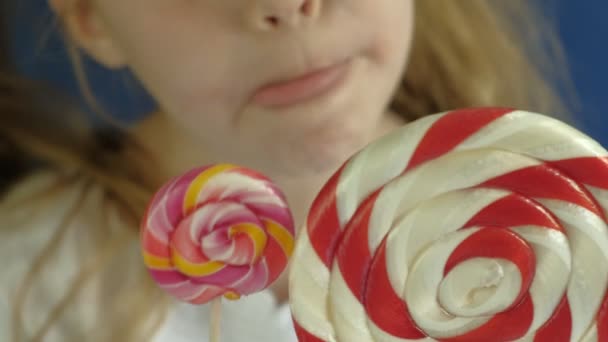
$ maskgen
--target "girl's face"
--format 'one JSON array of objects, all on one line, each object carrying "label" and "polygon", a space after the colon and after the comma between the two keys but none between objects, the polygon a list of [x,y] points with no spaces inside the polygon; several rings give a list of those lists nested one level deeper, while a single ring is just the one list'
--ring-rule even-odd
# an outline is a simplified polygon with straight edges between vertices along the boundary
[{"label": "girl's face", "polygon": [[[83,47],[95,46],[92,54],[104,62],[103,46],[111,46],[113,63],[130,67],[161,106],[162,112],[187,134],[196,137],[205,153],[253,166],[272,164],[292,171],[304,168],[320,170],[338,164],[369,140],[386,118],[386,107],[402,74],[409,50],[413,27],[413,0],[106,0],[93,0],[93,14],[84,19],[96,21],[88,27],[106,33],[105,41],[92,44],[84,42]],[[92,41],[104,35],[90,34]]]}]

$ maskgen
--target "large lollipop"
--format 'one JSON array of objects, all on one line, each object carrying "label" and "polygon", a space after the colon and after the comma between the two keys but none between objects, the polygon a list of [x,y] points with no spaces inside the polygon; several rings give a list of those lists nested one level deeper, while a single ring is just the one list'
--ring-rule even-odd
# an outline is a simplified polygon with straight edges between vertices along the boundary
[{"label": "large lollipop", "polygon": [[370,145],[345,163],[326,185],[314,203],[307,224],[297,242],[290,274],[290,294],[294,319],[300,341],[381,342],[416,341],[608,341],[608,231],[606,220],[608,205],[608,152],[593,140],[563,123],[542,115],[507,109],[482,108],[442,113],[416,121]]},{"label": "large lollipop", "polygon": [[222,296],[233,299],[260,291],[272,284],[285,268],[293,249],[294,228],[293,219],[283,194],[270,180],[256,172],[240,167],[223,164],[197,168],[171,180],[156,193],[150,203],[141,225],[141,238],[144,261],[153,279],[165,290],[180,300],[196,304],[203,304]]}]

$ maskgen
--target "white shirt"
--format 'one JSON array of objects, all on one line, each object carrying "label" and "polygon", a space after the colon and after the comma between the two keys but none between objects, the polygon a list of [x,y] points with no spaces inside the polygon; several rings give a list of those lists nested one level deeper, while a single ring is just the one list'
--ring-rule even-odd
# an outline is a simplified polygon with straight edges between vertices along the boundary
[{"label": "white shirt", "polygon": [[[292,323],[288,304],[277,306],[273,294],[268,291],[266,291],[244,298],[236,302],[224,301],[222,309],[221,332],[220,342],[261,341],[284,342],[297,342]],[[178,304],[164,325],[156,336],[153,342],[174,342],[207,341],[209,333],[210,310],[209,306],[195,306],[187,304]]]},{"label": "white shirt", "polygon": [[[103,234],[110,234],[125,229],[116,213],[110,213],[108,221],[103,221],[101,214],[104,201],[103,191],[100,186],[88,186],[86,181],[78,181],[56,191],[45,197],[40,194],[45,193],[58,181],[58,175],[50,172],[39,172],[18,185],[0,199],[0,259],[2,263],[0,270],[0,341],[12,341],[11,312],[17,289],[27,271],[31,268],[34,259],[55,235],[67,213],[78,203],[82,204],[74,220],[69,221],[69,229],[59,249],[49,258],[48,267],[41,271],[24,306],[24,326],[26,333],[31,334],[41,326],[52,309],[66,291],[78,272],[86,263],[87,246],[103,239]],[[223,301],[221,324],[221,342],[261,341],[276,342],[297,342],[288,304],[278,304],[272,292],[265,291],[243,298],[237,302]],[[172,342],[207,341],[209,333],[210,305],[196,306],[186,303],[175,303],[152,342]],[[93,281],[76,299],[73,305],[49,331],[44,341],[63,341],[82,340],[82,335],[86,336],[86,327],[91,327],[97,318],[95,309],[96,305],[103,305],[99,298],[99,289]],[[121,260],[133,264],[132,270],[142,272],[143,263],[140,259],[138,242],[134,241],[128,252]],[[108,228],[96,237],[91,229],[91,222],[107,222]],[[99,276],[114,279],[129,286],[128,274],[115,275],[110,272]],[[30,206],[32,197],[43,199]]]}]

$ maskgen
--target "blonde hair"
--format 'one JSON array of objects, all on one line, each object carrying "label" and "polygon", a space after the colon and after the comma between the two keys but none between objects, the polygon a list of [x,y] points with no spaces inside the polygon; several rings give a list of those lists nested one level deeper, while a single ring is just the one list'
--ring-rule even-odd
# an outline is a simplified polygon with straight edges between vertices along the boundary
[{"label": "blonde hair", "polygon": [[[409,121],[426,115],[451,109],[475,106],[507,106],[555,115],[565,118],[568,112],[557,91],[557,85],[568,86],[568,81],[563,72],[565,64],[558,41],[551,30],[551,26],[527,0],[494,1],[482,0],[455,1],[449,0],[421,0],[416,2],[415,36],[409,65],[390,107]],[[0,87],[4,96],[0,97],[0,157],[16,161],[10,165],[24,165],[14,173],[25,174],[30,160],[43,161],[45,167],[57,170],[76,170],[78,177],[103,186],[107,200],[119,208],[130,224],[124,234],[119,234],[93,249],[98,256],[89,268],[81,270],[81,274],[59,306],[55,308],[36,336],[40,337],[61,318],[62,313],[74,300],[74,294],[96,272],[107,266],[118,248],[135,248],[133,243],[119,243],[126,238],[136,242],[139,220],[158,180],[143,170],[136,169],[133,157],[120,153],[122,147],[136,144],[119,127],[111,138],[102,139],[70,110],[58,109],[71,123],[82,122],[54,131],[44,126],[31,124],[52,120],[52,112],[31,106],[30,96],[42,88],[17,78],[1,76]],[[163,315],[153,315],[167,311],[167,300],[153,284],[145,272],[139,272],[137,300],[129,306],[131,321],[118,327],[113,326],[99,327],[99,331],[112,331],[114,340],[143,340],[142,336],[150,336],[159,325]],[[57,235],[50,241],[25,278],[17,299],[12,322],[18,335],[22,329],[22,306],[28,294],[30,283],[49,255],[57,249],[63,233],[61,229]],[[76,66],[85,94],[89,97],[85,74],[76,59]],[[61,186],[75,181],[67,175]],[[107,315],[118,308],[108,305]],[[154,317],[156,323],[150,323],[149,317]]]},{"label": "blonde hair", "polygon": [[[463,1],[417,1],[416,29],[411,60],[400,88],[395,97],[393,104],[395,110],[410,119],[451,109],[480,106],[503,106],[543,113],[571,121],[566,103],[574,106],[575,100],[566,69],[566,61],[558,38],[555,34],[549,19],[542,16],[540,10],[524,0],[496,1],[481,0]],[[567,90],[562,94],[558,94],[557,85]]]}]

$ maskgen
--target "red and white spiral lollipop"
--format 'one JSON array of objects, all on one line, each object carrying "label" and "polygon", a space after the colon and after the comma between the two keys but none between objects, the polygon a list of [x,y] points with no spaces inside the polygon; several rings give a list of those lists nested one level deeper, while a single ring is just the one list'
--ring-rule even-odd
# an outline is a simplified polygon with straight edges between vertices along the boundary
[{"label": "red and white spiral lollipop", "polygon": [[375,142],[350,159],[328,182],[313,204],[306,227],[298,239],[290,273],[290,294],[295,325],[300,341],[396,342],[405,341],[608,341],[608,302],[606,295],[608,284],[608,152],[596,142],[568,125],[543,115],[507,109],[481,108],[454,111],[423,118]]},{"label": "red and white spiral lollipop", "polygon": [[203,304],[221,296],[231,299],[261,291],[275,281],[285,268],[293,249],[294,229],[293,219],[284,195],[270,180],[256,172],[240,167],[222,164],[198,168],[170,181],[155,194],[142,221],[141,236],[144,261],[155,281],[165,290],[181,300],[195,304]]}]

